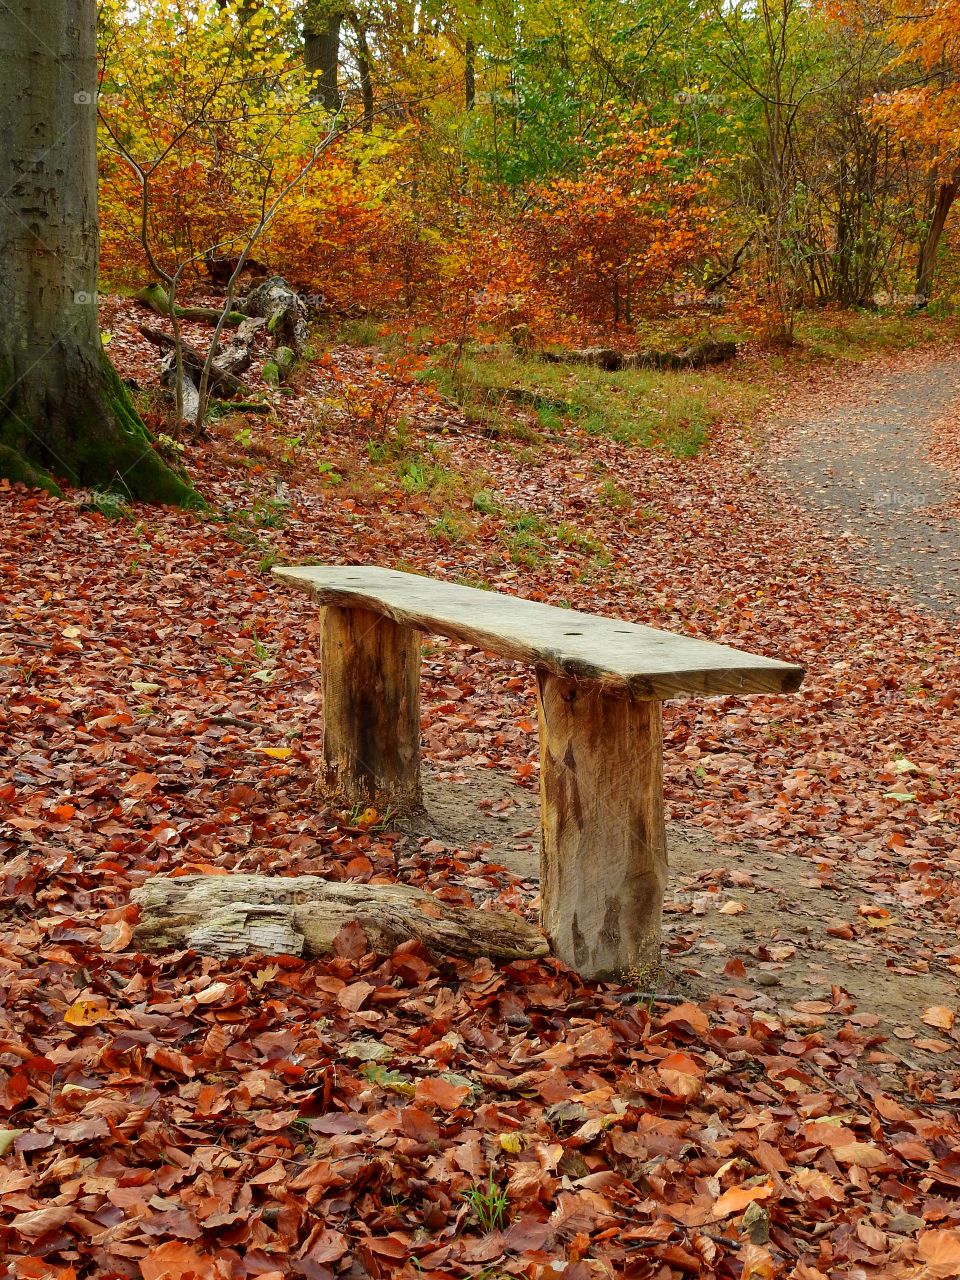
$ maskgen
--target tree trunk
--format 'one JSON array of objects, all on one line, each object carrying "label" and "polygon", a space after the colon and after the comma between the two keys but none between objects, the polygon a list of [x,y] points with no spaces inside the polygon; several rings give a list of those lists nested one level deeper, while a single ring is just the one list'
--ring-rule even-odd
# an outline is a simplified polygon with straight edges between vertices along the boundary
[{"label": "tree trunk", "polygon": [[937,252],[950,210],[960,191],[960,173],[955,173],[950,181],[939,183],[933,203],[930,220],[927,232],[919,251],[916,284],[917,306],[925,306],[930,299],[933,286]]},{"label": "tree trunk", "polygon": [[346,925],[358,922],[366,933],[370,950],[389,955],[399,944],[415,939],[437,954],[504,959],[532,959],[548,954],[548,945],[540,931],[517,914],[499,911],[483,911],[449,904],[422,890],[399,884],[363,884],[328,882],[313,876],[290,877],[243,874],[152,877],[133,893],[133,900],[141,906],[141,919],[132,942],[145,952],[188,948],[220,957],[251,952],[317,957],[331,953],[337,933]]},{"label": "tree trunk", "polygon": [[202,500],[161,459],[101,347],[97,304],[98,243],[96,140],[97,115],[96,0],[18,0],[16,7],[0,7],[0,134],[2,146],[0,225],[0,475],[59,493],[54,475],[74,485],[123,492],[136,498],[199,506]]},{"label": "tree trunk", "polygon": [[349,806],[373,806],[380,814],[416,812],[421,806],[419,682],[420,670],[420,633],[367,610],[330,606],[325,610],[322,644],[324,739],[324,768],[320,782],[320,793],[329,801]]},{"label": "tree trunk", "polygon": [[367,28],[355,14],[351,20],[356,40],[357,60],[363,108],[363,132],[372,131],[375,106],[372,75],[372,59],[367,36]]},{"label": "tree trunk", "polygon": [[541,871],[542,924],[555,953],[587,979],[616,978],[659,963],[662,899],[668,873],[663,796],[661,702],[633,701],[607,695],[599,684],[580,682],[538,671],[541,766],[541,808],[542,830]]},{"label": "tree trunk", "polygon": [[314,3],[308,3],[304,24],[304,58],[307,71],[314,77],[311,98],[331,112],[339,111],[341,104],[338,85],[340,38],[342,15],[313,13],[318,6]]},{"label": "tree trunk", "polygon": [[472,36],[468,36],[465,45],[465,73],[464,77],[465,105],[467,111],[474,111],[476,100],[476,45]]}]

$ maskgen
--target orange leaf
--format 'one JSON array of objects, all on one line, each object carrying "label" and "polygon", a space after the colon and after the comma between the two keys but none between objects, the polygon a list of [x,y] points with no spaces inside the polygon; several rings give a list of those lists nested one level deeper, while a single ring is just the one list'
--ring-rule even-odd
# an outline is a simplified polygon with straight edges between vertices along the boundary
[{"label": "orange leaf", "polygon": [[838,1162],[866,1169],[885,1167],[889,1164],[889,1159],[879,1148],[869,1143],[854,1142],[841,1146],[834,1147],[832,1154]]},{"label": "orange leaf", "polygon": [[469,1087],[455,1085],[438,1077],[426,1077],[418,1080],[416,1085],[415,1100],[418,1104],[432,1105],[451,1112],[457,1110],[471,1092]]},{"label": "orange leaf", "polygon": [[657,1067],[657,1072],[674,1097],[690,1099],[698,1096],[701,1090],[704,1068],[692,1058],[682,1053],[675,1053],[662,1060]]},{"label": "orange leaf", "polygon": [[660,1027],[681,1024],[686,1024],[695,1034],[704,1035],[709,1031],[709,1024],[706,1014],[697,1005],[690,1003],[683,1003],[665,1013],[659,1020]]},{"label": "orange leaf", "polygon": [[752,1187],[737,1187],[731,1188],[722,1194],[714,1203],[711,1214],[714,1219],[719,1219],[741,1211],[750,1203],[768,1198],[774,1189],[770,1180]]},{"label": "orange leaf", "polygon": [[953,1230],[932,1230],[922,1232],[918,1238],[918,1253],[927,1265],[927,1270],[930,1277],[936,1277],[940,1280],[949,1280],[960,1275],[960,1232]]},{"label": "orange leaf", "polygon": [[924,1012],[920,1021],[929,1026],[948,1031],[952,1029],[955,1019],[955,1012],[947,1006],[930,1006]]},{"label": "orange leaf", "polygon": [[101,950],[108,952],[116,952],[125,948],[132,938],[133,930],[131,925],[125,920],[121,920],[113,924],[106,926],[101,935]]},{"label": "orange leaf", "polygon": [[147,1253],[138,1263],[143,1280],[215,1280],[224,1274],[213,1258],[199,1253],[191,1245],[177,1241],[169,1241]]},{"label": "orange leaf", "polygon": [[77,1001],[67,1009],[64,1015],[64,1021],[72,1026],[83,1027],[88,1027],[104,1021],[112,1020],[115,1016],[102,1001],[86,999]]}]

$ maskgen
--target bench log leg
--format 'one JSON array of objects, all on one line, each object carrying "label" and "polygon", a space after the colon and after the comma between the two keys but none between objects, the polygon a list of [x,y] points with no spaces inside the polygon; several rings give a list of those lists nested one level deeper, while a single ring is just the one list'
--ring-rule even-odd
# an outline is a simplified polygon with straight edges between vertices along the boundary
[{"label": "bench log leg", "polygon": [[367,610],[329,606],[325,611],[322,642],[324,714],[324,764],[319,784],[321,796],[334,804],[373,806],[381,814],[388,812],[409,813],[421,808],[419,679],[421,650],[419,632]]},{"label": "bench log leg", "polygon": [[660,701],[634,702],[605,695],[599,687],[542,672],[538,672],[541,767],[541,921],[555,953],[587,979],[615,978],[632,970],[640,972],[659,961],[662,899],[668,874],[663,795],[662,717]]}]

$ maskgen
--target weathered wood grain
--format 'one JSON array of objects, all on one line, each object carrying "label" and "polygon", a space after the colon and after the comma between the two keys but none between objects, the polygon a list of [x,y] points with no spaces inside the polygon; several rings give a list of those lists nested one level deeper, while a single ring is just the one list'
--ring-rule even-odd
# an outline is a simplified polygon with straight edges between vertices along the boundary
[{"label": "weathered wood grain", "polygon": [[407,885],[373,885],[329,882],[313,876],[290,877],[232,874],[150,878],[131,895],[141,909],[140,922],[134,933],[133,946],[149,952],[188,948],[219,957],[253,952],[314,957],[329,954],[341,927],[357,921],[366,932],[371,950],[388,955],[401,943],[415,938],[436,954],[503,959],[530,959],[548,954],[548,944],[539,930],[514,913],[476,910],[453,905]]},{"label": "weathered wood grain", "polygon": [[324,765],[319,782],[320,793],[332,803],[373,806],[381,813],[413,813],[421,807],[420,760],[420,711],[419,688],[421,646],[418,632],[383,615],[363,609],[328,606],[323,617],[322,652],[324,736]]},{"label": "weathered wood grain", "polygon": [[272,572],[283,581],[310,594],[321,603],[379,613],[404,626],[461,639],[484,650],[535,666],[558,675],[602,684],[607,694],[640,700],[667,699],[681,694],[782,693],[795,691],[804,676],[803,667],[609,617],[602,617],[381,568],[357,566],[277,567]]},{"label": "weathered wood grain", "polygon": [[659,958],[662,902],[667,876],[666,832],[664,823],[661,703],[607,697],[599,687],[540,672],[538,678],[541,766],[541,922],[556,954],[588,979],[614,978],[655,964]]}]

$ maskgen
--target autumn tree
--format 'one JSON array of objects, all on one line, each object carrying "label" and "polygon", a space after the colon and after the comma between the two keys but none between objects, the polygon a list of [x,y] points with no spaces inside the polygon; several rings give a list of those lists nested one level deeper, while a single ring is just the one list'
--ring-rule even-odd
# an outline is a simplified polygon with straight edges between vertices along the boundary
[{"label": "autumn tree", "polygon": [[6,168],[0,222],[0,475],[57,492],[56,477],[74,485],[119,492],[138,498],[195,506],[201,502],[191,488],[162,461],[102,348],[97,311],[98,239],[96,142],[97,130],[96,0],[20,0],[15,9],[0,3],[0,120]]},{"label": "autumn tree", "polygon": [[938,0],[919,6],[906,0],[893,0],[889,29],[897,50],[894,64],[914,70],[913,83],[879,101],[877,113],[920,156],[926,171],[919,228],[916,274],[917,300],[924,304],[931,296],[938,250],[952,209],[960,192],[960,0]]},{"label": "autumn tree", "polygon": [[638,307],[649,307],[660,290],[686,267],[709,252],[713,212],[707,198],[705,175],[692,170],[666,130],[648,127],[632,116],[619,119],[612,114],[607,120],[603,144],[589,155],[577,176],[531,186],[526,193],[527,213],[523,220],[535,255],[539,257],[549,278],[587,320],[618,323],[635,319]]}]

